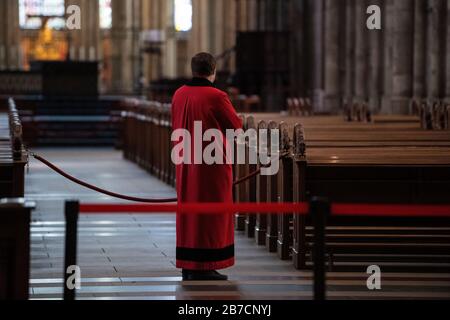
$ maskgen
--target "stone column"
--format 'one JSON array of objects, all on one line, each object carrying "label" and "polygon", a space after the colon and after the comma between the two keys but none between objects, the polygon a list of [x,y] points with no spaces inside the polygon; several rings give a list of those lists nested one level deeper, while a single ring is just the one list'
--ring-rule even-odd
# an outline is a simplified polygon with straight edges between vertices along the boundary
[{"label": "stone column", "polygon": [[132,52],[131,53],[132,43],[131,38],[128,32],[131,26],[130,20],[131,16],[131,0],[112,0],[112,10],[113,14],[111,34],[112,42],[112,90],[118,93],[123,92],[131,92],[133,88],[132,66],[130,57]]},{"label": "stone column", "polygon": [[446,50],[445,54],[446,58],[445,57],[446,65],[446,75],[445,79],[446,87],[446,99],[449,104],[450,102],[450,0],[447,0],[447,9],[446,24],[447,28],[446,37]]},{"label": "stone column", "polygon": [[334,0],[325,0],[325,28],[324,51],[325,58],[324,73],[324,88],[325,92],[324,111],[337,111],[339,107],[339,41],[339,29],[340,24],[339,17],[339,3]]},{"label": "stone column", "polygon": [[312,0],[310,3],[312,10],[312,14],[313,38],[312,42],[313,54],[313,70],[312,74],[313,102],[313,107],[316,112],[321,112],[325,111],[324,106],[323,74],[323,21],[323,0]]},{"label": "stone column", "polygon": [[215,55],[220,54],[226,49],[224,44],[225,40],[224,33],[225,28],[224,23],[224,12],[225,6],[224,2],[228,0],[216,0],[215,2],[214,13],[213,26],[215,33],[213,40],[214,44],[214,49],[213,51]]},{"label": "stone column", "polygon": [[422,0],[415,0],[414,27],[414,55],[413,84],[413,96],[420,99],[425,97],[426,89],[425,91],[426,81],[425,75],[426,63],[426,51],[425,53],[427,35],[426,20],[426,11],[427,9],[426,2]]},{"label": "stone column", "polygon": [[367,92],[367,84],[369,80],[367,77],[368,73],[367,66],[367,37],[368,35],[366,25],[366,8],[364,1],[356,0],[355,3],[354,30],[355,28],[355,61],[354,59],[355,67],[354,92],[354,98],[358,101],[365,101],[368,95]]},{"label": "stone column", "polygon": [[[151,18],[152,9],[151,11],[152,0],[144,0],[146,1],[142,1],[141,14],[140,12],[142,23],[142,30],[147,30],[151,29],[151,24],[152,16]],[[146,80],[146,82],[150,81],[152,79],[151,70],[151,66],[150,55],[145,53],[143,55],[142,69],[143,67],[143,75]]]},{"label": "stone column", "polygon": [[[257,22],[258,18],[257,7],[257,1],[259,0],[249,0],[247,1],[248,21],[248,30],[253,31],[257,30]],[[227,1],[229,0],[224,0]]]},{"label": "stone column", "polygon": [[355,0],[346,0],[345,3],[345,44],[344,42],[345,50],[345,59],[344,76],[345,88],[344,93],[345,99],[344,99],[347,104],[352,104],[353,102],[354,91],[355,59],[355,31],[354,27],[355,9]]},{"label": "stone column", "polygon": [[427,0],[427,43],[426,58],[427,56],[426,65],[427,66],[426,73],[426,93],[427,99],[431,100],[435,99],[438,95],[439,89],[439,47],[438,28],[439,24],[438,17],[438,0]]},{"label": "stone column", "polygon": [[7,27],[5,19],[6,1],[0,1],[0,70],[6,69],[6,36],[5,32]]},{"label": "stone column", "polygon": [[209,6],[210,4],[208,0],[199,0],[200,4],[199,20],[200,26],[199,24],[200,41],[199,45],[198,52],[203,51],[210,51],[210,34],[211,30],[209,30]]},{"label": "stone column", "polygon": [[382,11],[383,26],[385,29],[383,33],[382,41],[383,49],[383,64],[382,68],[383,72],[382,83],[382,106],[381,112],[388,114],[392,112],[391,103],[392,92],[393,70],[393,54],[392,56],[394,38],[393,34],[394,32],[395,10],[394,4],[396,0],[385,0]]},{"label": "stone column", "polygon": [[412,32],[413,28],[414,8],[414,3],[409,0],[394,0],[395,12],[395,16],[393,34],[394,38],[393,47],[393,71],[391,107],[393,113],[398,113],[403,114],[409,112],[410,99],[412,98],[412,92],[413,56],[412,52],[413,46],[413,36]]},{"label": "stone column", "polygon": [[292,35],[291,58],[291,64],[292,68],[291,77],[292,89],[291,96],[307,96],[307,84],[310,82],[306,80],[308,76],[308,65],[307,59],[308,55],[305,49],[307,45],[304,40],[306,35],[305,28],[304,29],[306,16],[305,9],[305,2],[301,0],[292,0],[292,4],[290,9],[292,18],[291,25]]},{"label": "stone column", "polygon": [[[229,49],[235,46],[236,44],[236,2],[229,0],[225,0],[225,17],[224,26],[225,30],[224,34],[225,40],[225,48]],[[231,72],[233,73],[235,72],[236,64],[235,54],[232,54],[229,60],[229,67]],[[255,15],[255,21],[257,18]],[[257,24],[257,21],[254,22]]]},{"label": "stone column", "polygon": [[239,30],[242,31],[247,31],[248,29],[248,17],[247,10],[248,12],[247,1],[245,0],[240,0],[239,3],[239,14],[240,12],[239,19]]},{"label": "stone column", "polygon": [[[373,111],[379,111],[381,104],[380,96],[381,94],[381,90],[380,86],[381,82],[381,62],[382,54],[381,56],[382,45],[381,41],[383,32],[385,32],[383,20],[382,23],[382,30],[368,30],[368,53],[369,57],[368,70],[368,96],[369,108]],[[377,5],[381,8],[382,6],[382,0],[371,0],[366,2],[366,7],[372,4]]]},{"label": "stone column", "polygon": [[80,7],[81,13],[81,30],[67,30],[67,38],[69,42],[69,54],[71,59],[86,61],[88,60],[93,61],[100,59],[101,55],[99,16],[99,6],[97,1],[83,0],[66,0],[66,8],[71,5],[76,5]]},{"label": "stone column", "polygon": [[166,78],[176,78],[177,74],[177,42],[175,26],[174,21],[174,1],[164,1],[163,5],[163,9],[161,13],[164,18],[163,25],[166,35],[166,42],[164,47],[164,51],[162,60],[163,70],[163,76]]},{"label": "stone column", "polygon": [[0,9],[0,68],[15,69],[22,68],[21,58],[20,35],[18,1],[14,0],[3,0]]},{"label": "stone column", "polygon": [[441,99],[445,98],[446,94],[446,90],[448,83],[446,72],[447,66],[449,62],[446,51],[448,50],[447,43],[447,39],[448,35],[447,31],[449,27],[448,13],[448,9],[447,0],[438,0],[438,38],[439,46],[438,79],[438,94],[437,98]]}]

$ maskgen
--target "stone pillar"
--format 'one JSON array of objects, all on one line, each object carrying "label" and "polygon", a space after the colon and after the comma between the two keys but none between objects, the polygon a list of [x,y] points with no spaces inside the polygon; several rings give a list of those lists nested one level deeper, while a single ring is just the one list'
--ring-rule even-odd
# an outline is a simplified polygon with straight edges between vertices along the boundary
[{"label": "stone pillar", "polygon": [[438,95],[439,89],[439,47],[438,28],[439,24],[438,17],[438,0],[427,0],[427,46],[426,55],[427,59],[426,64],[427,68],[426,73],[426,93],[427,99],[431,100],[435,99]]},{"label": "stone pillar", "polygon": [[[381,86],[380,88],[382,71],[381,68],[381,60],[382,56],[381,52],[382,48],[382,44],[381,42],[383,33],[385,32],[383,20],[382,23],[382,30],[368,30],[368,53],[369,57],[368,70],[368,99],[369,107],[371,110],[376,112],[380,110],[381,102],[380,98],[381,94]],[[381,8],[382,6],[382,0],[371,0],[366,2],[366,7],[372,4],[377,5]]]},{"label": "stone pillar", "polygon": [[259,2],[257,2],[258,22],[258,31],[262,31],[266,30],[267,21],[266,18],[266,9],[267,3],[266,5],[266,0],[256,0]]},{"label": "stone pillar", "polygon": [[409,0],[394,0],[395,12],[395,17],[393,33],[394,38],[393,47],[393,73],[391,107],[393,113],[398,113],[403,114],[409,112],[410,99],[412,98],[412,93],[413,55],[412,51],[413,47],[413,36],[412,32],[413,28],[414,10],[414,3]]},{"label": "stone pillar", "polygon": [[7,26],[5,20],[6,1],[0,1],[0,70],[6,69],[6,31],[5,33]]},{"label": "stone pillar", "polygon": [[425,97],[426,89],[425,91],[426,81],[425,75],[426,63],[426,51],[425,53],[427,35],[426,20],[426,11],[427,9],[426,2],[422,0],[415,0],[414,25],[414,50],[413,89],[413,94],[414,98],[421,99]]},{"label": "stone pillar", "polygon": [[212,22],[215,33],[213,40],[214,44],[214,49],[213,51],[215,55],[220,54],[226,49],[224,44],[225,40],[224,33],[225,26],[224,25],[224,12],[225,6],[224,2],[228,0],[216,0],[214,10],[214,18]]},{"label": "stone pillar", "polygon": [[345,0],[345,44],[344,42],[345,49],[345,64],[344,71],[345,69],[344,78],[345,87],[344,93],[345,99],[344,99],[347,104],[353,104],[354,89],[355,53],[355,31],[354,27],[355,11],[355,0]]},{"label": "stone pillar", "polygon": [[247,1],[245,0],[240,0],[239,3],[239,9],[238,7],[239,13],[239,30],[242,31],[247,31],[248,29],[248,16],[247,11],[248,13]]},{"label": "stone pillar", "polygon": [[21,68],[22,64],[21,60],[21,56],[20,35],[18,1],[14,0],[3,0],[0,6],[0,68],[13,69]]},{"label": "stone pillar", "polygon": [[290,9],[291,13],[292,46],[291,49],[291,62],[292,70],[291,77],[292,89],[291,96],[305,96],[308,94],[307,89],[308,91],[307,85],[310,81],[307,81],[308,76],[308,72],[307,72],[309,65],[306,58],[308,55],[305,49],[307,45],[304,40],[306,34],[304,26],[306,17],[305,10],[305,2],[301,0],[292,0],[292,4]]},{"label": "stone pillar", "polygon": [[387,114],[392,113],[391,104],[392,91],[393,69],[393,55],[392,57],[393,48],[394,36],[395,8],[394,6],[395,0],[385,0],[382,11],[382,18],[384,30],[382,38],[383,52],[383,64],[382,68],[383,72],[382,83],[382,106],[381,112]]},{"label": "stone pillar", "polygon": [[323,78],[323,22],[324,24],[323,15],[323,0],[312,0],[310,3],[312,10],[312,22],[313,30],[312,34],[313,62],[312,83],[313,93],[313,107],[316,112],[324,112],[324,101]]},{"label": "stone pillar", "polygon": [[325,60],[324,71],[324,86],[325,92],[324,111],[338,111],[340,102],[339,93],[339,33],[340,29],[339,12],[339,3],[334,0],[325,0],[325,28],[324,51]]},{"label": "stone pillar", "polygon": [[175,26],[174,21],[174,1],[164,1],[163,5],[163,9],[161,13],[164,18],[163,27],[165,31],[166,35],[166,42],[164,47],[164,51],[162,60],[163,70],[163,76],[166,78],[176,78],[177,74],[177,42]]},{"label": "stone pillar", "polygon": [[[225,0],[225,13],[226,11],[224,25],[225,30],[224,34],[225,40],[225,45],[226,49],[230,49],[236,45],[236,1]],[[234,73],[236,68],[236,59],[235,54],[232,54],[229,60],[229,68],[232,73]],[[257,17],[254,18],[257,20]],[[254,22],[257,24],[257,21]]]},{"label": "stone pillar", "polygon": [[131,0],[112,0],[112,12],[113,12],[111,33],[112,43],[112,88],[115,93],[126,92],[131,92],[133,88],[132,66],[130,56],[131,56],[132,40],[128,32],[131,26],[130,20],[131,16]]},{"label": "stone pillar", "polygon": [[356,0],[355,3],[354,30],[355,28],[355,58],[354,62],[355,66],[354,93],[354,98],[358,101],[365,101],[368,95],[367,92],[367,85],[369,80],[367,77],[368,73],[367,66],[367,39],[366,16],[366,8],[364,1]]},{"label": "stone pillar", "polygon": [[448,7],[447,0],[438,0],[438,37],[439,47],[438,52],[439,56],[438,79],[438,94],[437,98],[442,99],[446,97],[446,91],[448,79],[447,80],[446,72],[447,66],[449,62],[446,51],[448,50],[447,43],[447,38],[448,36],[447,31],[449,27],[448,12]]},{"label": "stone pillar", "polygon": [[447,29],[446,34],[446,48],[445,53],[446,59],[445,57],[446,65],[446,75],[445,79],[446,87],[446,99],[449,104],[450,102],[450,0],[447,0],[447,8],[446,25]]},{"label": "stone pillar", "polygon": [[[259,0],[249,0],[247,1],[248,21],[248,30],[253,31],[257,30],[258,25],[257,20],[258,22],[257,2]],[[224,0],[227,1],[229,0]]]},{"label": "stone pillar", "polygon": [[[152,21],[151,12],[152,14],[151,6],[153,1],[151,0],[145,0],[147,1],[142,1],[141,14],[140,12],[142,23],[142,30],[147,30],[151,29],[151,19]],[[151,79],[152,81],[151,66],[151,59],[149,54],[144,53],[142,57],[142,69],[143,75],[147,84]]]},{"label": "stone pillar", "polygon": [[99,15],[99,6],[97,1],[83,0],[66,0],[66,8],[71,5],[76,5],[80,7],[81,11],[81,30],[67,30],[67,37],[69,44],[69,54],[71,59],[85,61],[94,61],[100,59],[101,55]]}]

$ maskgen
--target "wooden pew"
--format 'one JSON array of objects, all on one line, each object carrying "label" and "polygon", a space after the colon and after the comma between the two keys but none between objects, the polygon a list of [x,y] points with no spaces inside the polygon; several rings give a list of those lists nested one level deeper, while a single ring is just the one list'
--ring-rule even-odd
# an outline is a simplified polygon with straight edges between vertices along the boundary
[{"label": "wooden pew", "polygon": [[[244,122],[245,128],[252,128],[258,121],[258,130],[279,128],[281,133],[280,154],[290,150],[289,155],[281,160],[279,175],[273,177],[259,176],[236,188],[235,197],[237,201],[255,201],[259,202],[288,201],[304,202],[314,195],[324,195],[335,201],[355,202],[355,199],[366,202],[428,202],[432,203],[448,200],[446,195],[449,185],[448,170],[449,166],[450,138],[448,131],[422,131],[420,116],[373,116],[370,122],[348,122],[340,116],[290,117],[281,117],[277,114],[255,114],[254,117],[246,117]],[[238,229],[244,230],[249,237],[254,237],[257,244],[266,245],[269,250],[278,252],[279,258],[288,259],[292,256],[294,264],[297,268],[306,268],[310,262],[310,256],[307,239],[310,222],[303,217],[290,214],[280,216],[260,215],[256,213],[244,216],[238,215]],[[140,121],[144,121],[147,138],[144,166],[151,168],[151,172],[166,181],[171,171],[169,132],[167,124],[170,117],[160,105],[151,103],[142,110],[133,105],[135,114],[146,113],[152,117],[141,117]],[[235,166],[236,178],[244,176],[261,165],[254,166],[246,165]],[[131,121],[131,130],[127,130],[135,137],[142,137],[142,130]],[[358,233],[365,229],[360,226],[349,226],[357,228],[350,238],[360,239],[364,234]],[[250,145],[246,142],[246,157],[248,157]],[[140,120],[135,116],[134,122]]]},{"label": "wooden pew", "polygon": [[[24,140],[28,146],[45,145],[107,145],[120,147],[119,135],[121,132],[123,124],[121,123],[120,106],[121,98],[113,97],[45,97],[38,95],[25,95],[23,96],[15,95],[14,98],[17,104],[20,114],[24,131]],[[5,96],[0,96],[0,100],[5,99]]]},{"label": "wooden pew", "polygon": [[[361,132],[361,128],[345,128],[342,133],[328,127],[322,130],[309,123],[311,139],[306,139],[308,150],[307,164],[298,151],[294,151],[294,157],[297,161],[294,167],[294,200],[301,201],[308,199],[308,195],[325,195],[338,200],[351,202],[357,199],[361,201],[382,202],[433,202],[446,200],[445,192],[438,188],[429,188],[435,183],[442,183],[444,189],[449,187],[449,178],[435,180],[437,173],[448,174],[450,148],[448,148],[449,136],[434,133],[425,137],[410,139],[407,133],[408,127],[407,122],[402,122],[399,126],[395,121],[397,129],[385,133],[385,128],[381,127],[381,133],[375,134],[375,141],[371,141],[375,131],[371,130],[353,139],[358,146],[352,146],[352,138],[357,132]],[[305,267],[305,220],[294,215],[293,253],[295,265],[301,268]],[[419,196],[403,192],[399,185],[407,187],[412,184],[420,189]],[[431,177],[428,183],[418,176],[420,170],[427,170]],[[287,227],[281,221],[279,225],[280,232],[279,236],[283,237]],[[390,151],[403,155],[398,159],[386,157]],[[404,180],[416,170],[416,182]],[[303,139],[294,138],[294,149],[298,149],[295,145],[304,145]],[[300,127],[296,126],[295,136],[302,136]],[[331,141],[327,141],[323,138],[329,130],[328,135],[333,135]],[[434,146],[434,142],[429,137],[437,137],[438,146]],[[288,250],[280,240],[281,252]],[[392,188],[392,182],[400,179],[400,183]],[[389,151],[381,148],[390,143]],[[379,177],[380,171],[386,171],[383,177]],[[392,166],[395,168],[387,171],[386,166]],[[414,147],[417,139],[420,147]],[[375,179],[386,179],[380,183]],[[435,170],[433,168],[436,164],[439,168]],[[304,180],[298,177],[303,174]],[[371,190],[367,190],[367,186],[371,186]],[[356,192],[350,186],[354,185]],[[326,176],[328,180],[323,180]]]},{"label": "wooden pew", "polygon": [[13,100],[11,98],[8,103],[8,110],[3,112],[0,111],[0,198],[11,197],[24,197],[24,168],[27,162],[23,146],[22,131],[22,127],[17,109]]},{"label": "wooden pew", "polygon": [[[268,214],[266,220],[267,220],[266,231],[266,247],[269,252],[277,252],[278,230],[278,215],[274,214]],[[278,177],[280,174],[275,175],[267,177],[267,201],[272,203],[279,202],[279,184]],[[268,132],[269,136],[268,145],[268,153],[269,157],[272,157],[271,135],[274,130],[279,130],[279,126],[277,122],[271,120],[268,125]],[[280,152],[280,150],[277,150],[277,157]]]},{"label": "wooden pew", "polygon": [[291,98],[287,98],[287,106],[288,114],[291,116],[311,116],[313,115],[313,111],[311,101],[309,98],[293,97],[289,97]]},{"label": "wooden pew", "polygon": [[[245,156],[247,159],[248,150],[248,146],[246,142],[237,140],[233,143],[235,148],[233,171],[234,176],[237,179],[243,178],[249,174],[249,166],[247,160],[245,164],[240,163],[237,150],[241,149],[243,148],[246,152]],[[248,191],[249,185],[247,181],[238,185],[233,188],[234,198],[235,203],[245,203],[249,201],[249,195]],[[247,223],[247,215],[238,212],[235,216],[235,229],[238,231],[244,231],[248,228]],[[244,129],[247,127],[247,123],[245,117],[240,117]]]},{"label": "wooden pew", "polygon": [[[264,214],[257,214],[255,224],[255,238],[256,244],[261,245],[266,245],[267,225],[267,220],[268,216]],[[256,184],[257,188],[256,193],[256,202],[259,203],[269,202],[267,188],[269,180],[267,176],[259,175],[257,177]],[[267,145],[262,145],[261,141],[258,136],[258,153],[262,152],[267,154]],[[268,130],[268,124],[264,121],[259,121],[257,126],[258,132],[262,130]],[[258,168],[260,168],[261,164],[259,161],[260,157],[258,157]]]},{"label": "wooden pew", "polygon": [[[279,173],[277,176],[277,181],[279,197],[278,198],[279,201],[285,203],[293,202],[294,160],[290,138],[287,124],[283,122],[279,125],[280,138],[279,147],[279,153],[287,156],[281,158],[280,162]],[[285,213],[282,215],[277,215],[278,229],[276,248],[277,253],[280,259],[285,260],[289,259],[292,240],[291,223],[293,217],[292,213]]]},{"label": "wooden pew", "polygon": [[[246,147],[245,145],[246,153],[246,162],[248,166],[247,172],[250,173],[254,172],[258,169],[258,165],[250,163],[250,154],[257,155],[257,141],[253,142],[251,141],[246,141]],[[257,177],[254,177],[246,182],[246,188],[248,196],[248,202],[256,202],[257,196]],[[245,224],[245,231],[246,235],[250,238],[255,238],[256,214],[247,214]],[[254,118],[250,116],[245,119],[245,125],[244,129],[249,130],[257,130]]]},{"label": "wooden pew", "polygon": [[175,167],[171,160],[171,108],[170,104],[163,104],[156,102],[143,101],[134,99],[127,99],[122,103],[124,122],[124,157],[129,160],[134,162],[168,184],[175,185]]},{"label": "wooden pew", "polygon": [[421,125],[422,129],[427,130],[449,130],[449,122],[450,104],[442,101],[437,101],[430,105],[426,102],[422,102],[419,108],[419,113],[421,120]]},{"label": "wooden pew", "polygon": [[[443,273],[447,272],[450,265],[450,217],[378,217],[356,216],[331,216],[327,217],[326,240],[326,258],[329,271],[339,271],[339,270],[364,272],[371,265],[378,265],[383,272],[395,272],[399,271],[416,272],[438,272]],[[313,267],[311,256],[313,251],[314,231],[313,224],[310,217],[306,217],[305,240],[305,268]]]},{"label": "wooden pew", "polygon": [[31,212],[34,208],[36,204],[20,199],[0,199],[0,218],[2,222],[0,224],[0,300],[27,300],[29,295],[29,279],[30,257],[30,228]]}]

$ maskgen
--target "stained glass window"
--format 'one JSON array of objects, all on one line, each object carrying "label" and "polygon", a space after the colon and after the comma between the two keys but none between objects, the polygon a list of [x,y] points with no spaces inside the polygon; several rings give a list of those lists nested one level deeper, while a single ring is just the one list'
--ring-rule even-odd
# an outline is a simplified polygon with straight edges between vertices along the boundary
[{"label": "stained glass window", "polygon": [[42,27],[43,20],[42,16],[52,16],[48,21],[48,26],[53,29],[61,29],[65,27],[65,22],[64,18],[65,10],[65,0],[19,0],[19,19],[20,27],[26,29],[38,29]]},{"label": "stained glass window", "polygon": [[111,0],[99,0],[100,23],[100,25],[101,29],[108,29],[112,27],[112,13]]},{"label": "stained glass window", "polygon": [[192,26],[192,0],[175,0],[175,29],[178,31],[187,31],[191,30]]}]

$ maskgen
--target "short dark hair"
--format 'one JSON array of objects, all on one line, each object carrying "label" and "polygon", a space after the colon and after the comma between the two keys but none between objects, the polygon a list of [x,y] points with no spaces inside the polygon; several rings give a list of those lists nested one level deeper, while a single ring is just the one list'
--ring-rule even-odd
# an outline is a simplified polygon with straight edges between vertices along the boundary
[{"label": "short dark hair", "polygon": [[214,74],[214,73],[216,69],[216,59],[211,54],[204,52],[200,53],[199,53],[193,57],[191,61],[191,65],[192,73],[194,77],[208,77]]}]

